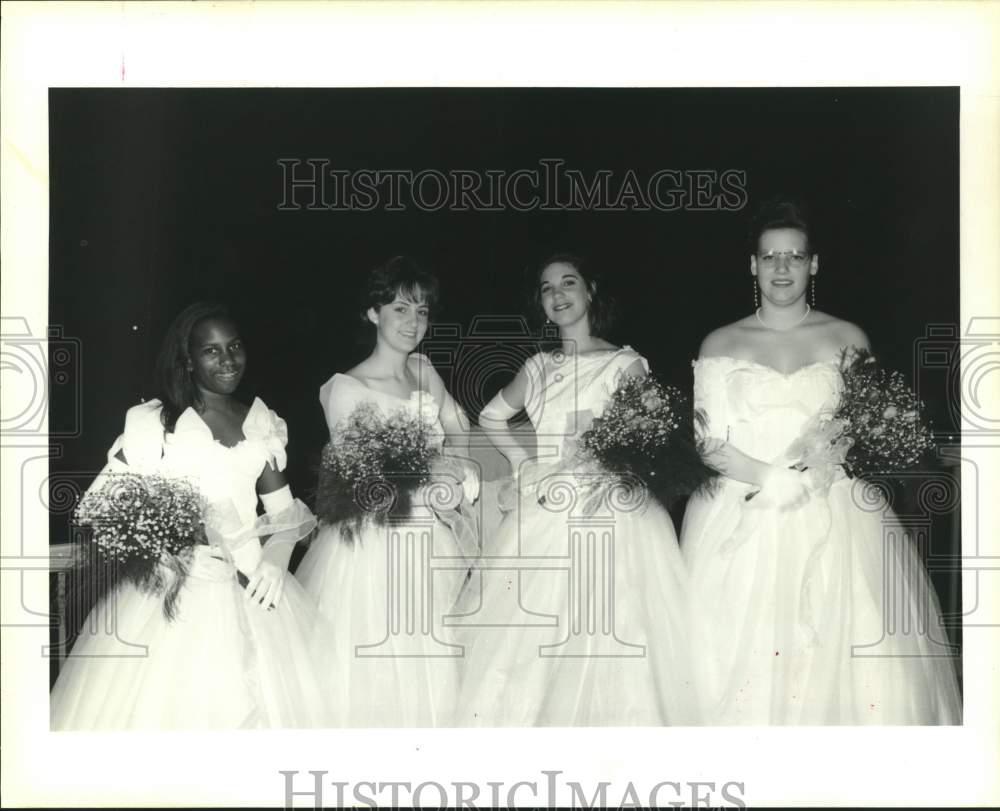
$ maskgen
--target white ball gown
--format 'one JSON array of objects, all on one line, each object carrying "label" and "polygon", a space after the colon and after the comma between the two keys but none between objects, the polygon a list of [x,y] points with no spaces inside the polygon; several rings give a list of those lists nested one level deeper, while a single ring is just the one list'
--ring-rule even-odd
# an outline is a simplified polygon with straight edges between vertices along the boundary
[{"label": "white ball gown", "polygon": [[[454,510],[433,510],[417,495],[410,514],[380,525],[368,518],[357,531],[349,520],[326,522],[321,515],[321,526],[295,574],[333,628],[335,641],[333,665],[325,681],[339,727],[445,727],[453,725],[461,651],[442,619],[451,611],[468,579],[469,559],[478,543],[468,522]],[[402,409],[424,421],[431,429],[432,438],[439,450],[445,437],[438,418],[440,405],[428,391],[414,391],[408,400],[374,390],[349,375],[336,374],[319,390],[334,449],[341,437],[338,428],[360,405],[373,405],[387,418]],[[469,498],[475,498],[475,482],[465,481]]]},{"label": "white ball gown", "polygon": [[[840,473],[827,492],[815,491],[800,510],[782,512],[744,499],[753,486],[725,478],[715,495],[697,495],[688,504],[682,532],[682,550],[689,565],[699,685],[708,722],[719,724],[953,724],[961,722],[961,702],[953,662],[940,621],[937,600],[921,561],[908,539],[891,532],[894,516],[882,499],[862,495],[862,485],[844,476]],[[740,451],[768,463],[786,464],[784,452],[814,414],[835,404],[842,384],[837,361],[812,363],[788,375],[756,362],[713,356],[694,361],[695,403],[708,417],[708,435],[727,440]]]},{"label": "white ball gown", "polygon": [[[327,640],[313,605],[289,573],[279,606],[269,612],[247,602],[230,555],[222,545],[199,545],[180,593],[174,620],[165,619],[162,597],[146,593],[129,584],[121,584],[93,609],[50,694],[51,726],[53,730],[216,730],[328,726],[330,719],[319,676]],[[268,517],[257,518],[255,483],[268,461],[283,469],[287,434],[284,422],[256,398],[241,427],[245,438],[232,448],[219,443],[194,408],[182,412],[172,433],[164,433],[157,399],[132,408],[127,415],[124,433],[109,451],[107,473],[126,472],[182,476],[196,484],[209,503],[234,508],[242,525],[266,527]],[[306,506],[298,501],[280,516],[287,540],[306,535],[314,521]],[[123,450],[128,466],[112,457]]]},{"label": "white ball gown", "polygon": [[459,708],[462,724],[486,726],[603,726],[688,725],[699,723],[699,710],[689,666],[690,656],[686,617],[686,578],[672,520],[658,503],[646,499],[638,508],[612,497],[593,501],[593,477],[573,468],[574,443],[593,417],[601,416],[623,370],[644,358],[628,348],[577,356],[544,352],[529,359],[526,411],[536,432],[539,461],[521,469],[516,508],[506,516],[495,537],[484,541],[481,605],[466,621],[470,644]]}]

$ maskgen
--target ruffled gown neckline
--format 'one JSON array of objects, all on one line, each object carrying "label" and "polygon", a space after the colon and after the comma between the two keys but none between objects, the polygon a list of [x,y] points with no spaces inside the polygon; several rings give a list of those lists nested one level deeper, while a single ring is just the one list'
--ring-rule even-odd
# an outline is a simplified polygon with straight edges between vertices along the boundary
[{"label": "ruffled gown neckline", "polygon": [[785,372],[773,366],[750,359],[745,359],[727,355],[700,357],[691,361],[692,367],[713,362],[727,362],[737,365],[746,365],[786,378],[793,378],[805,371],[820,367],[833,366],[839,366],[839,359],[834,358],[809,362],[789,372]]},{"label": "ruffled gown neckline", "polygon": [[267,414],[267,407],[259,397],[255,397],[252,403],[240,424],[240,429],[242,436],[234,445],[226,445],[222,440],[215,437],[211,428],[201,415],[194,407],[190,406],[184,410],[175,423],[174,434],[187,434],[201,438],[227,449],[235,449],[249,440],[245,427],[261,417],[261,411],[266,418]]}]

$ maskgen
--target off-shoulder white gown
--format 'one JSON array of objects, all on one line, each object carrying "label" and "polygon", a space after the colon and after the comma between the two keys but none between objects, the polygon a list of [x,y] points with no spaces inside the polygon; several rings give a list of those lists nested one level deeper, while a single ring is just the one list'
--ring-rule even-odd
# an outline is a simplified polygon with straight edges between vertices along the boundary
[{"label": "off-shoulder white gown", "polygon": [[[961,722],[961,703],[951,650],[941,625],[937,599],[917,552],[883,499],[841,473],[827,492],[816,492],[805,506],[789,513],[765,508],[744,498],[754,487],[726,478],[715,496],[695,496],[687,505],[681,546],[691,574],[693,655],[707,719],[716,724],[953,724]],[[763,461],[788,464],[781,456],[811,417],[836,404],[841,380],[836,360],[810,364],[789,375],[752,361],[716,356],[695,361],[695,402],[708,416],[708,433]]]}]

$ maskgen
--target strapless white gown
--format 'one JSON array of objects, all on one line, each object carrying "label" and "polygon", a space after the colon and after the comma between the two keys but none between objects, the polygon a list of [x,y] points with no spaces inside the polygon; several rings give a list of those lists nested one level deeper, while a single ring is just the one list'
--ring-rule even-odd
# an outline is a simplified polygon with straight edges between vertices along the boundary
[{"label": "strapless white gown", "polygon": [[[961,702],[951,649],[941,625],[937,598],[917,552],[908,538],[893,531],[895,516],[883,500],[842,474],[825,493],[816,493],[804,507],[790,513],[754,508],[744,498],[754,488],[728,479],[714,496],[695,496],[688,504],[682,532],[682,549],[690,571],[695,666],[707,719],[715,724],[960,724]],[[836,361],[811,364],[789,375],[750,361],[717,356],[695,362],[695,404],[707,413],[710,434],[765,462],[776,462],[812,416],[836,401],[841,380]],[[734,535],[745,510],[750,510],[751,532],[740,542]]]}]

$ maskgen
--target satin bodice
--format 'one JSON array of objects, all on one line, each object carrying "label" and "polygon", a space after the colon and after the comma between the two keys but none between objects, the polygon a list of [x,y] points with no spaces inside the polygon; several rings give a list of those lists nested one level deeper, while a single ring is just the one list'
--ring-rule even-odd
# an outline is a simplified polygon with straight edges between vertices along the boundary
[{"label": "satin bodice", "polygon": [[570,446],[589,426],[592,419],[600,417],[617,385],[620,374],[637,361],[648,371],[647,361],[629,346],[619,349],[581,355],[567,355],[561,352],[539,353],[528,360],[525,367],[528,379],[528,387],[525,398],[525,409],[535,431],[539,445],[558,446],[562,452],[569,450]]},{"label": "satin bodice", "polygon": [[342,426],[360,404],[371,404],[378,408],[387,418],[400,411],[419,418],[428,428],[431,444],[438,449],[442,447],[445,436],[439,417],[440,405],[430,392],[418,389],[413,391],[407,399],[370,388],[357,379],[347,375],[337,373],[320,388],[320,397],[332,441],[335,445],[339,440]]},{"label": "satin bodice", "polygon": [[234,446],[226,446],[214,438],[211,429],[193,408],[186,409],[179,417],[172,432],[165,432],[161,420],[161,401],[153,400],[131,408],[126,415],[125,430],[108,452],[109,463],[120,450],[127,460],[129,470],[140,473],[155,473],[186,478],[194,483],[210,504],[232,504],[242,524],[255,521],[258,497],[255,484],[268,463],[282,471],[286,464],[287,428],[285,422],[266,406],[262,400],[256,397],[241,425],[244,437]]},{"label": "satin bodice", "polygon": [[806,422],[821,411],[835,408],[840,391],[841,379],[836,359],[812,363],[788,374],[756,362],[723,356],[698,359],[693,362],[695,407],[701,410],[707,419],[707,435],[725,440],[748,455],[766,462],[773,462],[800,435]]}]

